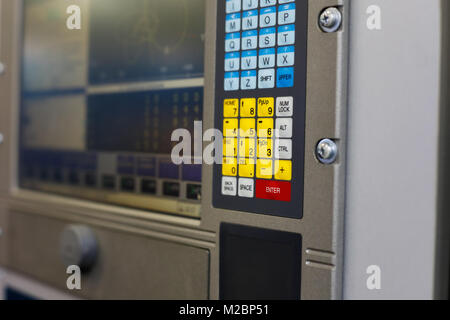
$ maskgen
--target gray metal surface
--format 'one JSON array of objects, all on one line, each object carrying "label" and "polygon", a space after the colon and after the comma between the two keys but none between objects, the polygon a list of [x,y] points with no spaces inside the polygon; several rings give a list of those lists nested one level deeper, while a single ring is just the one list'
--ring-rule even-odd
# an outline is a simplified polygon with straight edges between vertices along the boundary
[{"label": "gray metal surface", "polygon": [[11,137],[10,133],[11,127],[11,110],[10,106],[14,102],[14,98],[11,94],[14,86],[13,79],[15,79],[14,72],[14,66],[12,65],[13,55],[11,48],[14,41],[15,32],[7,32],[7,31],[13,23],[13,16],[7,13],[11,12],[14,5],[11,1],[2,1],[0,5],[0,61],[4,66],[4,72],[0,74],[0,132],[3,136],[3,141],[0,145],[0,194],[7,193],[11,178],[9,169],[11,165],[9,149],[11,146]]},{"label": "gray metal surface", "polygon": [[7,267],[32,276],[58,288],[69,294],[74,294],[84,297],[98,299],[208,299],[209,254],[207,250],[137,234],[92,226],[93,230],[98,241],[99,251],[98,260],[89,272],[82,274],[82,286],[80,291],[69,291],[66,287],[66,268],[58,253],[61,233],[69,222],[62,219],[47,218],[36,214],[26,214],[15,211],[11,213],[9,229],[11,240]]},{"label": "gray metal surface", "polygon": [[[344,201],[345,135],[347,67],[347,29],[348,1],[312,0],[309,3],[307,96],[305,140],[305,167],[304,218],[299,220],[217,209],[211,208],[212,190],[204,189],[202,203],[202,226],[217,233],[221,222],[248,225],[302,234],[304,247],[301,295],[302,299],[339,299],[342,295],[341,277],[342,257],[342,233]],[[318,26],[318,18],[321,10],[332,5],[343,5],[344,15],[343,32],[324,34]],[[210,30],[207,46],[205,84],[205,106],[213,106],[214,102],[215,30]],[[326,136],[339,141],[340,150],[343,151],[336,164],[329,166],[322,165],[315,159],[315,148],[318,141]],[[211,298],[218,298],[218,272],[219,267],[218,250],[211,250]],[[214,111],[213,107],[204,107],[204,129],[213,127]],[[212,180],[212,167],[203,166],[203,185],[209,185]],[[215,8],[207,14],[214,17]],[[220,239],[216,238],[217,247]]]},{"label": "gray metal surface", "polygon": [[[347,187],[345,226],[346,233],[345,244],[344,299],[434,299],[434,281],[437,210],[439,118],[440,112],[441,38],[441,0],[358,0],[351,3],[348,140]],[[368,290],[366,270],[371,264],[381,267],[381,290]],[[367,25],[368,15],[365,11],[372,5],[378,5],[381,10],[381,30],[368,30]]]},{"label": "gray metal surface", "polygon": [[437,227],[435,236],[436,242],[436,258],[434,282],[435,298],[446,299],[450,299],[450,200],[448,196],[450,189],[450,168],[448,164],[450,161],[450,131],[450,107],[450,61],[448,58],[450,54],[450,2],[443,0],[441,16],[442,18],[442,28],[441,37],[442,41],[441,68],[441,102],[440,125],[440,134],[439,147],[440,151],[439,166],[438,216],[436,221]]},{"label": "gray metal surface", "polygon": [[0,199],[0,265],[5,265],[7,261],[8,244],[7,239],[8,241],[7,231],[8,233],[8,219],[7,208],[2,204]]}]

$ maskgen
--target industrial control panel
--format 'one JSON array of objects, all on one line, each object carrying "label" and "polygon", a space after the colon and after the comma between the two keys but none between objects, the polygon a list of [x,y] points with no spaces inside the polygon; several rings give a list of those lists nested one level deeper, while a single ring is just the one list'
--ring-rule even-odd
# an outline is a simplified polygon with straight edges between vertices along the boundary
[{"label": "industrial control panel", "polygon": [[216,165],[214,179],[214,207],[296,218],[302,218],[303,200],[301,196],[303,189],[305,113],[306,95],[308,1],[282,0],[259,1],[251,0],[237,1],[229,0],[218,4],[217,24],[216,101],[215,106],[216,126],[222,128],[224,137],[222,165]]},{"label": "industrial control panel", "polygon": [[[9,248],[4,257],[0,254],[0,265],[66,292],[66,266],[70,264],[83,266],[83,290],[75,294],[84,298],[219,299],[337,299],[342,296],[343,223],[344,203],[348,22],[349,0],[73,0],[80,9],[82,29],[66,29],[67,5],[59,0],[25,0],[7,4],[5,9],[19,21],[14,25],[11,68],[18,75],[16,84],[8,93],[16,98],[8,110],[16,127],[7,151],[16,164],[10,166],[11,176],[0,204],[0,227],[4,220],[11,231],[0,245]],[[214,147],[213,162],[204,160],[211,142]],[[174,156],[174,151],[181,145],[188,146]],[[212,129],[215,135],[209,141],[207,132]]]}]

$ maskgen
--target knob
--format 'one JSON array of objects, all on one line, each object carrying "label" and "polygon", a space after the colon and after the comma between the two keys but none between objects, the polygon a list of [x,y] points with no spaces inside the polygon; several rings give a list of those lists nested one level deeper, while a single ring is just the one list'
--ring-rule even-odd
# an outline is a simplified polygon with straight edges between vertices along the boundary
[{"label": "knob", "polygon": [[79,266],[82,271],[87,271],[92,267],[93,267],[96,261],[98,253],[98,243],[94,231],[89,227],[82,225],[69,225],[62,231],[60,239],[60,253],[62,261],[66,266],[73,265]]}]

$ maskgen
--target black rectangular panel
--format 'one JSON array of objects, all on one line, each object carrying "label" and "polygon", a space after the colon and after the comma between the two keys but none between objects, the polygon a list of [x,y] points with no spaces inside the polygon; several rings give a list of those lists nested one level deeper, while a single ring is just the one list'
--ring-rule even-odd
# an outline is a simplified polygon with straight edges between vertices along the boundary
[{"label": "black rectangular panel", "polygon": [[37,300],[37,299],[28,294],[16,289],[11,287],[7,287],[4,291],[5,300]]},{"label": "black rectangular panel", "polygon": [[203,98],[203,87],[166,90],[160,90],[145,92],[140,92],[90,95],[87,100],[87,149],[95,151],[105,151],[116,152],[120,151],[159,154],[170,154],[175,143],[171,141],[171,135],[174,130],[185,127],[193,136],[194,126],[194,121],[201,121]]},{"label": "black rectangular panel", "polygon": [[222,224],[220,230],[220,299],[228,299],[300,299],[301,267],[301,245],[302,239],[300,234],[291,233],[230,224]]}]

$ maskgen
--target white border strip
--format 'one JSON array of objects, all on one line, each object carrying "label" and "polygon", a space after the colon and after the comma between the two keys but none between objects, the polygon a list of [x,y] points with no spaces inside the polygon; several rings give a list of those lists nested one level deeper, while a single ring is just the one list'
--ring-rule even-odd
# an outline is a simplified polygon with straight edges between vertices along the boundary
[{"label": "white border strip", "polygon": [[180,79],[174,80],[156,81],[125,83],[113,84],[109,85],[89,86],[87,88],[87,94],[97,94],[118,93],[138,91],[142,91],[162,89],[188,88],[195,87],[204,87],[204,78],[203,78]]}]

